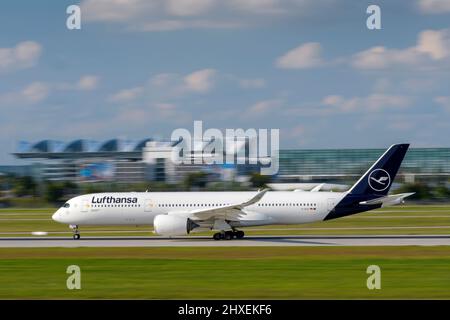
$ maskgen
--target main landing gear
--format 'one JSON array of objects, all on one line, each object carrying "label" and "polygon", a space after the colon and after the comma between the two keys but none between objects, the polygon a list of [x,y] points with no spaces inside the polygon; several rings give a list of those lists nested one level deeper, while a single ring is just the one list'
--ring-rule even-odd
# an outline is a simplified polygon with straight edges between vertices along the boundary
[{"label": "main landing gear", "polygon": [[78,230],[78,226],[76,225],[70,225],[71,230],[72,228],[73,234],[73,239],[76,240],[80,239],[80,234]]},{"label": "main landing gear", "polygon": [[245,235],[243,231],[235,230],[231,231],[224,231],[216,233],[213,235],[213,239],[216,240],[223,240],[221,239],[227,240],[238,239],[242,239],[244,236]]}]

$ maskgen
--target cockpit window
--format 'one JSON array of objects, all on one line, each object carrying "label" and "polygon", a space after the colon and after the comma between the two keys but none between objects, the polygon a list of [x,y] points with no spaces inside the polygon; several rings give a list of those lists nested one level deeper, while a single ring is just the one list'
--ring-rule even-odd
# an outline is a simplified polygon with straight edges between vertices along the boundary
[{"label": "cockpit window", "polygon": [[68,203],[66,203],[62,206],[65,208],[69,208],[70,206],[70,204]]}]

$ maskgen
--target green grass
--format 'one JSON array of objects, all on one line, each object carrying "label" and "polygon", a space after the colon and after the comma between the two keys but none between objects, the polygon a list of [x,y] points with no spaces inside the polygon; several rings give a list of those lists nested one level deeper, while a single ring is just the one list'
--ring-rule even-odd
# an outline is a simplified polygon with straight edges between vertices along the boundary
[{"label": "green grass", "polygon": [[[226,298],[243,299],[256,298],[260,299],[331,298],[345,299],[376,298],[395,299],[399,298],[418,299],[427,298],[450,299],[450,247],[301,247],[199,248],[38,248],[28,249],[22,248],[0,249],[0,298],[12,299],[21,298],[41,299],[46,298],[70,299],[79,298],[104,298],[187,299],[204,298],[215,299]],[[246,229],[247,235],[293,235],[410,234],[450,234],[450,206],[413,205],[391,207],[330,221],[300,225],[259,227]],[[47,231],[52,236],[70,236],[71,232],[66,225],[57,224],[50,219],[54,209],[0,209],[0,232],[15,232],[14,236],[30,235],[32,231]],[[152,236],[151,228],[130,226],[117,227],[98,226],[81,228],[83,236],[102,235],[135,235]],[[82,291],[69,291],[65,286],[67,278],[66,267],[72,264],[78,264],[82,270]],[[366,287],[366,267],[372,264],[380,265],[382,272],[382,289],[370,291]],[[114,233],[110,230],[127,232]],[[137,233],[131,231],[145,231]]]},{"label": "green grass", "polygon": [[8,213],[12,212],[19,213],[47,213],[54,212],[58,209],[56,208],[50,208],[52,207],[46,208],[18,208],[12,207],[14,208],[0,208],[0,215],[3,213]]},{"label": "green grass", "polygon": [[[450,234],[450,205],[412,205],[410,206],[395,206],[329,221],[298,225],[282,226],[253,227],[245,230],[248,235],[264,235],[268,234],[279,235],[308,235],[331,234],[340,235],[363,234],[409,234],[413,235],[424,234]],[[70,236],[71,232],[68,226],[57,223],[50,219],[54,209],[12,209],[0,209],[0,237],[31,235],[31,231],[48,231],[50,236]],[[79,230],[87,235],[118,235],[114,231],[126,231],[122,235],[152,235],[152,228],[145,226],[82,226]],[[13,233],[13,235],[1,233]]]},{"label": "green grass", "polygon": [[[194,299],[198,298],[217,299],[227,298],[238,299],[257,299],[336,298],[341,299],[380,298],[395,299],[399,298],[416,299],[429,298],[450,299],[450,247],[283,247],[221,248],[86,248],[66,249],[62,248],[0,249],[0,298],[7,299],[25,298],[36,299],[52,298],[63,299],[88,298],[112,299],[123,298],[165,299]],[[82,274],[82,290],[68,290],[66,286],[66,267],[73,264],[80,266]],[[366,267],[373,264],[380,265],[382,290],[368,290],[366,286]]]}]

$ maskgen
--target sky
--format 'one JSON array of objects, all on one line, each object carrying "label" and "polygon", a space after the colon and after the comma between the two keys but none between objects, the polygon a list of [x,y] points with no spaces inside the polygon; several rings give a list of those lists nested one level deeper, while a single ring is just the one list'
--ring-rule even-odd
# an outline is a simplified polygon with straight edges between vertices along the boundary
[{"label": "sky", "polygon": [[[112,138],[138,140],[148,137],[168,139],[174,129],[184,128],[193,131],[193,120],[202,120],[204,128],[280,129],[280,146],[286,148],[384,148],[394,143],[409,142],[414,147],[450,147],[450,0],[373,1],[345,0],[126,0],[39,1],[3,0],[0,12],[0,164],[19,163],[12,155],[21,140],[36,142],[43,139],[66,141],[83,138],[101,141]],[[73,3],[81,7],[81,30],[70,30],[66,27],[67,7]],[[373,3],[381,8],[381,30],[368,30],[366,8]]]}]

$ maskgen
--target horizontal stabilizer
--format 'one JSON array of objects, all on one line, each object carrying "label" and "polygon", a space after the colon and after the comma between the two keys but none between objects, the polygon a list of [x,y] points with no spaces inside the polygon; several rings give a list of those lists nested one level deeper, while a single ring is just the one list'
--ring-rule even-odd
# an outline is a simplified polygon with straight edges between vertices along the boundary
[{"label": "horizontal stabilizer", "polygon": [[414,192],[412,193],[406,193],[390,195],[370,200],[361,202],[358,204],[365,205],[377,205],[381,204],[383,206],[388,206],[397,204],[402,203],[405,198],[414,194]]}]

